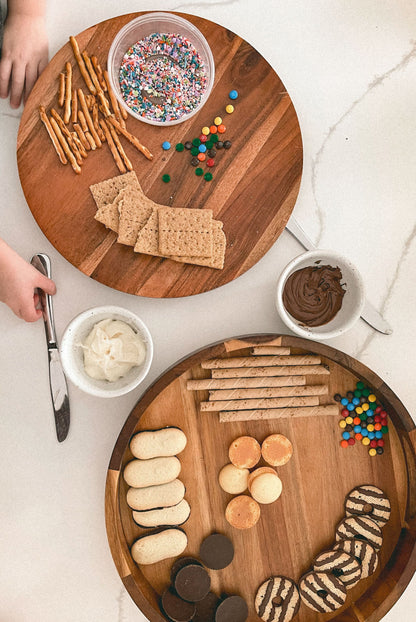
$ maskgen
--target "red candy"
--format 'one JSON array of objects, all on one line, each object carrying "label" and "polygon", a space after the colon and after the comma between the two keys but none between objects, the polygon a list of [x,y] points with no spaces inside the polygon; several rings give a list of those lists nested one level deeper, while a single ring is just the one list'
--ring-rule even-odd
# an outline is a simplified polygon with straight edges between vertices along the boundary
[{"label": "red candy", "polygon": [[380,411],[380,415],[382,418],[386,418],[387,416],[387,415],[386,411],[382,410]]},{"label": "red candy", "polygon": [[213,167],[215,164],[215,163],[214,159],[211,158],[206,161],[206,165],[209,167]]},{"label": "red candy", "polygon": [[382,407],[381,406],[377,406],[375,410],[376,415],[377,414],[381,412],[382,411]]},{"label": "red candy", "polygon": [[378,413],[376,416],[375,414],[374,420],[376,423],[380,423],[381,421],[381,417]]},{"label": "red candy", "polygon": [[370,447],[373,448],[377,447],[377,441],[378,440],[374,439],[370,441]]},{"label": "red candy", "polygon": [[383,439],[378,439],[377,442],[377,446],[383,447],[385,443]]},{"label": "red candy", "polygon": [[201,142],[201,143],[205,143],[208,139],[208,136],[203,134],[202,133],[199,137],[199,138]]},{"label": "red candy", "polygon": [[348,442],[348,445],[355,445],[355,439],[353,438],[349,438],[347,442]]},{"label": "red candy", "polygon": [[341,414],[344,418],[345,417],[349,416],[350,412],[346,409],[342,409]]}]

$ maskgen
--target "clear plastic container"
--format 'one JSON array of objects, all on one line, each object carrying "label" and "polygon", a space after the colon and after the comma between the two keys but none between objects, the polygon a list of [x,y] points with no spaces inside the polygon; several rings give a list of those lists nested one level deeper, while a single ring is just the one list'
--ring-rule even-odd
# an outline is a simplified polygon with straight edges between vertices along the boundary
[{"label": "clear plastic container", "polygon": [[[125,25],[117,34],[110,48],[107,62],[110,82],[113,90],[121,106],[131,115],[135,118],[149,124],[164,126],[175,125],[189,119],[199,111],[208,99],[214,82],[215,66],[212,53],[207,41],[200,31],[188,21],[173,14],[161,12],[152,12],[137,18]],[[198,105],[191,112],[183,114],[180,118],[174,120],[162,121],[144,117],[139,115],[128,106],[123,97],[119,82],[120,65],[125,54],[136,42],[154,33],[167,33],[181,35],[187,38],[198,52],[205,66],[207,80],[205,90]]]}]

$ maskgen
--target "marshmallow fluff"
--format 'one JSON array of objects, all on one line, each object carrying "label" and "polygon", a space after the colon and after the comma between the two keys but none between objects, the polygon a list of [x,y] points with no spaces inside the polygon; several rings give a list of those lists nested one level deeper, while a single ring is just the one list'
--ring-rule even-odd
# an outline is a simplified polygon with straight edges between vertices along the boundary
[{"label": "marshmallow fluff", "polygon": [[142,338],[126,323],[120,320],[106,319],[96,323],[82,345],[83,350],[85,371],[91,378],[114,382],[128,373],[132,367],[139,366],[145,361],[146,347]]}]

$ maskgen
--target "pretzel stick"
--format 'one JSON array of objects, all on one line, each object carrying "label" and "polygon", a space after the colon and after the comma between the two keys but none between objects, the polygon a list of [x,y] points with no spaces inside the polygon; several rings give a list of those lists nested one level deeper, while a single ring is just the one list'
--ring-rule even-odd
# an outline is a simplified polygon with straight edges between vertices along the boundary
[{"label": "pretzel stick", "polygon": [[250,353],[253,355],[290,355],[291,351],[289,347],[277,346],[256,346],[250,349]]},{"label": "pretzel stick", "polygon": [[328,393],[328,387],[325,385],[318,385],[306,386],[305,386],[254,388],[222,389],[209,391],[209,401],[226,400],[252,399],[284,397],[296,397],[316,395],[323,395]]},{"label": "pretzel stick", "polygon": [[96,131],[88,109],[82,89],[78,89],[78,96],[81,107],[85,117],[86,122],[88,126],[90,132],[98,148],[102,146],[101,141]]},{"label": "pretzel stick", "polygon": [[78,136],[80,141],[86,150],[89,151],[91,148],[90,144],[87,139],[82,128],[78,123],[74,123],[73,126]]},{"label": "pretzel stick", "polygon": [[125,121],[126,120],[128,119],[128,113],[123,106],[120,106],[120,111],[121,115]]},{"label": "pretzel stick", "polygon": [[240,421],[263,420],[272,419],[306,417],[329,416],[339,416],[339,409],[337,405],[329,405],[323,406],[319,406],[292,408],[286,408],[263,410],[263,409],[240,411],[227,411],[219,413],[219,421],[222,423]]},{"label": "pretzel stick", "polygon": [[120,108],[116,97],[110,83],[108,72],[105,69],[104,74],[104,78],[107,85],[108,92],[111,104],[114,114],[116,118],[123,127],[125,127],[125,123],[123,118],[121,115]]},{"label": "pretzel stick", "polygon": [[285,355],[283,356],[274,355],[270,356],[257,356],[226,358],[218,358],[202,361],[201,366],[204,369],[243,367],[257,367],[266,366],[285,365],[289,366],[296,365],[312,365],[321,363],[321,359],[319,356],[311,355]]},{"label": "pretzel stick", "polygon": [[95,101],[92,110],[92,117],[93,123],[98,135],[99,135],[101,141],[104,142],[106,141],[105,135],[101,127],[100,128],[98,113],[98,105],[97,101]]},{"label": "pretzel stick", "polygon": [[104,120],[100,120],[100,124],[103,130],[106,137],[109,148],[118,168],[122,174],[126,172],[126,170],[123,161],[122,161],[118,152],[112,136]]},{"label": "pretzel stick", "polygon": [[96,56],[92,55],[91,57],[91,61],[97,76],[97,78],[101,87],[103,91],[107,91],[107,86],[103,76],[103,72],[101,67]]},{"label": "pretzel stick", "polygon": [[91,112],[93,108],[94,103],[96,102],[96,98],[95,96],[91,94],[87,94],[85,97],[86,103],[89,111]]},{"label": "pretzel stick", "polygon": [[67,142],[58,125],[55,119],[52,117],[50,121],[52,126],[59,141],[73,169],[77,174],[81,174],[81,169],[77,162],[73,153],[69,147]]},{"label": "pretzel stick", "polygon": [[82,143],[76,132],[74,131],[75,132],[71,132],[71,136],[77,147],[79,152],[83,158],[86,158],[88,154],[86,149]]},{"label": "pretzel stick", "polygon": [[243,389],[256,388],[285,387],[290,387],[306,385],[306,380],[305,376],[297,376],[256,377],[244,378],[226,378],[214,379],[210,378],[204,379],[195,379],[187,381],[187,390],[193,390],[228,389],[234,389],[239,388]]},{"label": "pretzel stick", "polygon": [[65,100],[65,75],[62,71],[59,75],[58,99],[58,106],[62,108],[64,104]]},{"label": "pretzel stick", "polygon": [[82,163],[82,158],[80,153],[75,142],[74,142],[71,134],[60,115],[56,110],[52,108],[50,112],[53,118],[54,118],[67,141],[74,154],[78,164],[81,165]]},{"label": "pretzel stick", "polygon": [[73,51],[76,60],[87,87],[90,92],[94,95],[96,94],[96,88],[92,82],[86,67],[83,59],[80,53],[79,47],[75,37],[71,36],[69,38]]},{"label": "pretzel stick", "polygon": [[288,407],[296,407],[319,406],[319,396],[312,396],[308,397],[286,397],[254,399],[244,399],[201,402],[200,407],[201,412],[216,411],[243,410],[272,409]]},{"label": "pretzel stick", "polygon": [[140,143],[138,139],[129,132],[118,123],[114,116],[109,116],[109,120],[116,129],[118,129],[120,133],[124,135],[127,140],[137,148],[140,152],[144,154],[147,159],[152,160],[153,156],[147,148]]},{"label": "pretzel stick", "polygon": [[82,57],[89,74],[96,90],[98,93],[101,89],[102,90],[90,58],[87,52],[84,50],[82,53]]},{"label": "pretzel stick", "polygon": [[254,377],[261,376],[275,376],[298,375],[315,375],[317,374],[328,375],[329,371],[324,365],[300,365],[298,366],[278,366],[268,367],[246,368],[214,369],[212,371],[212,378],[219,378]]},{"label": "pretzel stick", "polygon": [[77,123],[78,105],[78,97],[76,89],[73,89],[72,94],[71,108],[72,110],[71,116],[71,120],[72,124]]},{"label": "pretzel stick", "polygon": [[69,124],[71,117],[71,110],[72,88],[72,68],[71,63],[67,62],[65,66],[66,70],[65,85],[65,97],[64,120],[65,124]]},{"label": "pretzel stick", "polygon": [[100,90],[97,94],[97,96],[100,102],[103,109],[103,112],[104,116],[108,117],[112,114],[109,107],[109,103],[107,99],[102,90]]},{"label": "pretzel stick", "polygon": [[121,143],[115,130],[111,124],[106,121],[106,123],[109,129],[115,144],[120,154],[121,158],[122,158],[127,169],[127,170],[132,171],[133,167],[131,162],[127,156]]},{"label": "pretzel stick", "polygon": [[83,132],[85,133],[89,130],[84,114],[82,110],[79,110],[78,113],[78,119],[81,125]]},{"label": "pretzel stick", "polygon": [[97,147],[97,146],[93,137],[89,131],[87,131],[86,133],[85,131],[85,136],[90,146],[90,149],[94,151]]},{"label": "pretzel stick", "polygon": [[39,110],[40,118],[46,129],[61,163],[63,164],[67,164],[67,159],[63,150],[54,131],[49,119],[46,113],[44,106],[39,106]]}]

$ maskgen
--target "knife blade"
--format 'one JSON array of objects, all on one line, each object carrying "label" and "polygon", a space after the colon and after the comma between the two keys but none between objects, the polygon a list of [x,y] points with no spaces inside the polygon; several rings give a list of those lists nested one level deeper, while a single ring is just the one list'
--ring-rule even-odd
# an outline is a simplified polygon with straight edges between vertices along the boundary
[{"label": "knife blade", "polygon": [[[374,329],[383,334],[389,335],[393,333],[393,330],[386,320],[381,315],[377,309],[366,299],[361,314],[361,318]],[[292,215],[286,225],[286,229],[307,250],[314,250],[317,248],[308,237]]]},{"label": "knife blade", "polygon": [[[52,297],[39,288],[38,290],[39,297],[43,315],[48,350],[49,376],[50,389],[54,413],[56,433],[58,441],[61,442],[67,437],[70,423],[70,410],[67,384],[61,364],[55,330],[55,326],[53,310]],[[51,263],[49,257],[44,254],[40,253],[33,256],[30,263],[43,274],[51,279]]]}]

